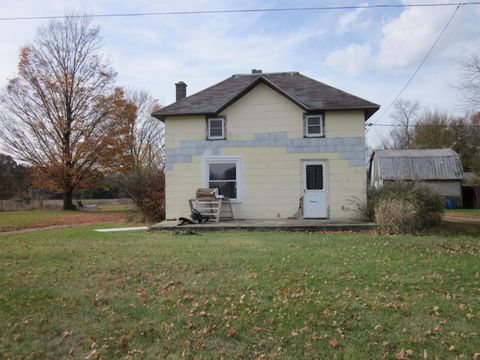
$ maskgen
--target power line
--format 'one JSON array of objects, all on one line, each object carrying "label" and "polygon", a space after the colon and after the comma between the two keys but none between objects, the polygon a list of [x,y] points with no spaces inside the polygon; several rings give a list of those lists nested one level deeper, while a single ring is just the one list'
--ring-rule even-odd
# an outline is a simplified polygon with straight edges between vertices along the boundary
[{"label": "power line", "polygon": [[[408,127],[415,127],[436,128],[480,128],[480,125],[458,125],[452,124],[438,125],[418,124],[409,124]],[[378,124],[370,123],[366,125],[369,127],[373,126],[388,127],[407,127],[406,125],[398,124]]]},{"label": "power line", "polygon": [[[423,58],[419,64],[416,69],[406,83],[394,99],[376,121],[377,124],[400,97],[403,93],[408,87],[422,67],[432,52],[447,29],[460,8],[460,7],[466,3],[455,3],[456,7],[454,11],[447,22],[442,30],[439,34],[434,42]],[[368,126],[375,124],[371,123],[370,122]]]},{"label": "power line", "polygon": [[342,6],[301,7],[281,8],[240,9],[201,10],[181,11],[148,12],[128,13],[107,13],[103,14],[67,15],[41,16],[9,17],[0,17],[0,21],[38,20],[45,20],[83,17],[96,18],[119,17],[159,16],[162,15],[190,15],[213,14],[247,13],[268,12],[289,12],[312,11],[348,10],[361,9],[378,9],[401,8],[426,7],[448,7],[466,5],[480,5],[480,1],[471,1],[469,2],[441,3],[400,4],[382,4]]}]

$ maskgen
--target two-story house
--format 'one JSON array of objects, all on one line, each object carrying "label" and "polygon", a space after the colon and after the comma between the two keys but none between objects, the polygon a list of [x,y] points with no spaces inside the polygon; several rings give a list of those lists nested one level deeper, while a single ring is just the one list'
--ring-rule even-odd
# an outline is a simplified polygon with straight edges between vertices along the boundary
[{"label": "two-story house", "polygon": [[197,188],[205,187],[218,188],[220,193],[232,199],[235,217],[248,219],[295,218],[325,218],[340,219],[357,218],[357,212],[351,200],[364,200],[366,195],[365,142],[365,121],[379,109],[378,105],[307,77],[297,72],[268,73],[255,70],[250,74],[234,75],[221,82],[186,98],[186,84],[182,82],[176,84],[177,101],[152,114],[165,123],[166,139],[166,218],[171,219],[190,214],[187,198],[194,196]]}]

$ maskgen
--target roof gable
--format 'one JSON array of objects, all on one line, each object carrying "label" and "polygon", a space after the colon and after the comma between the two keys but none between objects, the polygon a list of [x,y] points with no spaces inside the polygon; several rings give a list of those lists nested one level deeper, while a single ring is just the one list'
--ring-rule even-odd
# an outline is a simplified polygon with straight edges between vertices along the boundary
[{"label": "roof gable", "polygon": [[161,119],[170,116],[201,115],[216,115],[250,91],[260,83],[264,83],[306,111],[343,110],[364,110],[367,118],[379,109],[379,105],[373,103],[307,77],[297,72],[282,73],[235,75],[199,92],[165,107],[151,115]]},{"label": "roof gable", "polygon": [[227,101],[224,105],[220,106],[216,112],[217,113],[221,112],[231,105],[237,101],[252,90],[257,86],[262,83],[266,85],[298,106],[305,110],[309,110],[305,105],[294,98],[280,88],[264,77],[260,76],[244,89],[241,91],[231,99]]}]

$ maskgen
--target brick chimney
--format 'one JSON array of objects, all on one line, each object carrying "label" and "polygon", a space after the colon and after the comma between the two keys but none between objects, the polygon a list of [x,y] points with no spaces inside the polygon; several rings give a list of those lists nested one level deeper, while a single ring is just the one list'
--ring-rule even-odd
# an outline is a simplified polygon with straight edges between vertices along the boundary
[{"label": "brick chimney", "polygon": [[262,70],[260,69],[252,69],[252,74],[262,74]]},{"label": "brick chimney", "polygon": [[179,82],[175,84],[176,90],[176,101],[186,98],[186,94],[187,84],[182,81],[179,81]]}]

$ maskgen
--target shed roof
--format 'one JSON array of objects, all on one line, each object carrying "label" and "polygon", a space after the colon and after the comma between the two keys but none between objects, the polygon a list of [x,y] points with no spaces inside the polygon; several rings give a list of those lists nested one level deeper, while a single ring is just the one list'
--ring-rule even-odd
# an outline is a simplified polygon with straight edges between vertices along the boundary
[{"label": "shed roof", "polygon": [[336,110],[365,110],[366,119],[378,110],[380,106],[376,104],[305,76],[297,72],[284,72],[280,73],[270,73],[240,74],[234,75],[216,84],[197,93],[171,104],[152,114],[159,119],[163,119],[168,116],[203,115],[216,115],[260,83],[264,83],[307,111]]},{"label": "shed roof", "polygon": [[428,149],[426,150],[383,150],[377,151],[373,154],[374,172],[373,176],[377,179],[390,180],[459,180],[463,179],[463,171],[459,155],[451,149]]}]

